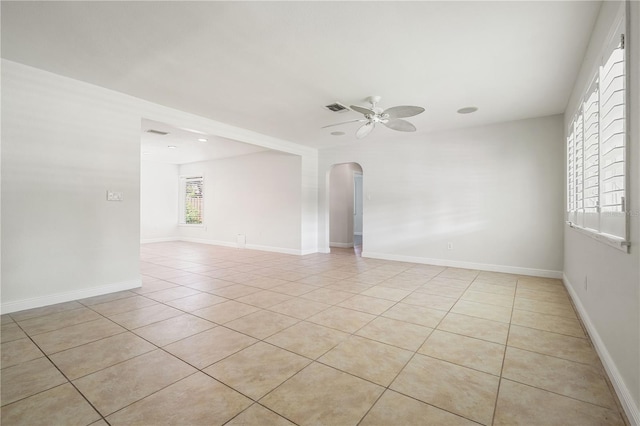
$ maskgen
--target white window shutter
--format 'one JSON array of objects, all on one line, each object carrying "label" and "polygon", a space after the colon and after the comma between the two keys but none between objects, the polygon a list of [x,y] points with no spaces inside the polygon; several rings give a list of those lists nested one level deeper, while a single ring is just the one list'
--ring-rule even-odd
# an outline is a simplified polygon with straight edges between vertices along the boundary
[{"label": "white window shutter", "polygon": [[600,201],[602,213],[600,231],[604,233],[622,237],[626,236],[625,188],[626,178],[626,169],[625,160],[626,150],[625,107],[625,54],[623,45],[622,24],[604,55],[603,64],[600,68],[600,162],[600,182],[601,192]]},{"label": "white window shutter", "polygon": [[584,140],[583,171],[584,175],[583,190],[583,226],[590,229],[599,230],[599,199],[600,195],[599,162],[599,99],[598,82],[597,78],[592,84],[587,93],[583,105],[583,130]]},{"label": "white window shutter", "polygon": [[583,114],[582,108],[574,123],[574,163],[575,175],[574,180],[575,205],[575,223],[579,226],[583,227],[584,199],[584,145],[584,139]]},{"label": "white window shutter", "polygon": [[572,121],[570,128],[570,133],[567,139],[567,214],[568,212],[567,219],[572,222],[576,220],[574,216],[575,212],[575,158],[574,124]]}]

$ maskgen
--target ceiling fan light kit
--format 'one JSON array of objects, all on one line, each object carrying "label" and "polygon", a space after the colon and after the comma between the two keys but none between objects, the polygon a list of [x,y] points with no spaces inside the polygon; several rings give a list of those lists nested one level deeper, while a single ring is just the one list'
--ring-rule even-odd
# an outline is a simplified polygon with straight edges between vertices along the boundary
[{"label": "ceiling fan light kit", "polygon": [[397,106],[388,108],[384,110],[376,105],[382,98],[379,96],[371,96],[366,99],[372,106],[369,108],[355,105],[351,105],[349,109],[364,115],[364,118],[346,121],[322,127],[325,128],[355,122],[361,122],[365,123],[356,131],[356,136],[359,140],[365,137],[375,128],[376,124],[380,123],[393,130],[407,132],[416,132],[416,127],[408,121],[401,119],[414,116],[424,112],[424,108],[416,106]]}]

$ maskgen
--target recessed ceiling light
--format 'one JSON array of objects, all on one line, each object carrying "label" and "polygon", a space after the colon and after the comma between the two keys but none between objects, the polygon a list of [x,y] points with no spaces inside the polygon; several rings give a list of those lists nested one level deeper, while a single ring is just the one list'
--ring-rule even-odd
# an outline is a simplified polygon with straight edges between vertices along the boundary
[{"label": "recessed ceiling light", "polygon": [[177,147],[173,145],[170,145],[166,147],[169,149],[176,149]]},{"label": "recessed ceiling light", "polygon": [[459,109],[457,112],[460,114],[469,114],[477,111],[479,109],[476,107],[466,107]]},{"label": "recessed ceiling light", "polygon": [[205,142],[209,141],[205,138],[201,138],[197,139],[199,142]]},{"label": "recessed ceiling light", "polygon": [[330,135],[339,136],[345,135],[345,132],[339,131],[335,131],[330,133],[332,134]]}]

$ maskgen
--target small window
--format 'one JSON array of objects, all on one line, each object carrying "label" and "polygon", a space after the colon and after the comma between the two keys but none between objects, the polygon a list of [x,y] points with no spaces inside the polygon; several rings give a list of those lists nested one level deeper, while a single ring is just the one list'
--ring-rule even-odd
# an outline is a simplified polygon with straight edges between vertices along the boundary
[{"label": "small window", "polygon": [[180,186],[181,192],[181,208],[180,223],[188,225],[199,225],[203,224],[203,209],[204,205],[203,178],[201,175],[196,177],[182,177]]}]

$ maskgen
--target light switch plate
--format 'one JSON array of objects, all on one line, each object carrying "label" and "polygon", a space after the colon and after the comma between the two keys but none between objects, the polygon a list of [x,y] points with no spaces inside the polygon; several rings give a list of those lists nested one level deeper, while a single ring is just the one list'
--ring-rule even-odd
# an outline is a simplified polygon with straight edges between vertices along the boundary
[{"label": "light switch plate", "polygon": [[123,201],[123,194],[122,192],[108,191],[107,192],[107,201]]}]

